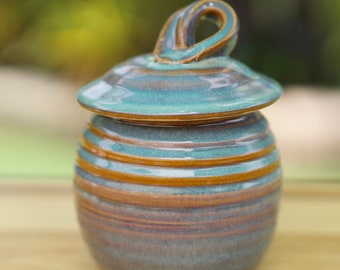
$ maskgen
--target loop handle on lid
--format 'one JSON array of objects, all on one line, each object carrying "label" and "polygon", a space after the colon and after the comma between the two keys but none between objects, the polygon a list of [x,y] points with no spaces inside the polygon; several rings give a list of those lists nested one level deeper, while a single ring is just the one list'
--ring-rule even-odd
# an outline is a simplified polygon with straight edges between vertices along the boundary
[{"label": "loop handle on lid", "polygon": [[[238,20],[234,11],[229,5],[222,1],[218,0],[203,0],[194,3],[176,12],[168,19],[159,35],[153,54],[156,60],[161,63],[188,63],[212,56],[225,54],[229,54],[236,44],[238,28]],[[205,16],[212,19],[219,28],[219,30],[211,36],[197,43],[195,41],[195,31],[200,19]]]}]

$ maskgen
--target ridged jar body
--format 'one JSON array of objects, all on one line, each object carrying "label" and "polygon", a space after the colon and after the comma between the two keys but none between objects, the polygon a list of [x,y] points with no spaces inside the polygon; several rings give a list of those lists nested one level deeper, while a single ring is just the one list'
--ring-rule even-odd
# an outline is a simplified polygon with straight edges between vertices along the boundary
[{"label": "ridged jar body", "polygon": [[281,173],[278,152],[275,146],[273,136],[264,117],[258,111],[218,123],[202,125],[172,127],[146,126],[122,122],[108,117],[95,115],[86,129],[78,153],[75,180],[75,186],[78,215],[84,237],[95,259],[102,269],[127,270],[249,270],[255,268],[270,243],[274,230],[279,201]]}]

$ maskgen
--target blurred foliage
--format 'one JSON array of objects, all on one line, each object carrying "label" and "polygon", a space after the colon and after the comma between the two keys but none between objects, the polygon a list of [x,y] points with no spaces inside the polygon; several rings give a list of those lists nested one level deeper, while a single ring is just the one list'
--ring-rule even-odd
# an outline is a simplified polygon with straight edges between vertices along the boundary
[{"label": "blurred foliage", "polygon": [[[115,64],[134,55],[152,51],[155,41],[164,22],[175,10],[192,2],[191,0],[174,1],[156,0],[127,0],[123,1],[113,0],[0,0],[0,62],[4,64],[35,65],[57,72],[81,81],[88,81],[103,73]],[[241,23],[238,45],[232,56],[244,62],[254,69],[273,77],[285,84],[309,84],[340,85],[340,0],[229,0],[228,2],[234,7],[239,16]],[[199,32],[212,31],[209,27],[200,27]]]}]

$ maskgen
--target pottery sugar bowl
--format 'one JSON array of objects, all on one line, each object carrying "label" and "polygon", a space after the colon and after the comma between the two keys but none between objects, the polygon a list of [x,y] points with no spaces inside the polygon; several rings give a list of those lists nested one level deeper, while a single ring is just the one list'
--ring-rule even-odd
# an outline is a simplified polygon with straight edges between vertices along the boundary
[{"label": "pottery sugar bowl", "polygon": [[[281,96],[281,87],[274,81],[253,71],[228,56],[236,43],[238,27],[237,17],[231,7],[222,1],[212,0],[196,2],[174,13],[164,25],[152,54],[138,56],[116,66],[101,78],[82,88],[78,96],[78,103],[95,114],[83,133],[75,169],[75,191],[78,216],[84,238],[93,256],[101,269],[128,270],[247,270],[255,269],[269,245],[273,235],[279,203],[281,171],[278,152],[267,122],[258,110],[271,104]],[[199,42],[195,42],[195,27],[204,16],[218,24],[219,30],[211,36]]]}]

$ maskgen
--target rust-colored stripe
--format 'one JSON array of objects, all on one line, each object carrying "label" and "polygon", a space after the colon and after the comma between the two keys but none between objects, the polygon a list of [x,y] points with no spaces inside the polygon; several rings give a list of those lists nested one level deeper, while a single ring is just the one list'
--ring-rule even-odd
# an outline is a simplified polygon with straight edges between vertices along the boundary
[{"label": "rust-colored stripe", "polygon": [[[99,137],[106,138],[118,142],[133,145],[154,148],[187,148],[212,147],[216,147],[232,145],[233,146],[237,143],[245,142],[257,139],[261,139],[269,135],[270,131],[266,128],[260,132],[239,138],[220,141],[202,142],[176,142],[172,141],[168,142],[164,141],[148,141],[140,139],[133,139],[112,134],[104,131],[95,127],[92,123],[88,123],[88,130],[92,133]],[[259,116],[258,116],[247,119],[242,118],[242,121],[236,121],[232,123],[228,123],[228,128],[235,128],[246,125],[251,124],[259,120]]]},{"label": "rust-colored stripe", "polygon": [[227,175],[204,177],[161,177],[146,175],[138,175],[115,171],[97,166],[88,162],[79,156],[78,155],[77,163],[79,167],[86,171],[91,173],[96,176],[102,177],[108,179],[135,184],[149,185],[166,186],[200,186],[204,185],[208,186],[217,185],[247,181],[253,179],[258,178],[271,173],[279,167],[279,160],[261,168],[247,172],[240,173]]},{"label": "rust-colored stripe", "polygon": [[[136,205],[135,207],[129,207],[129,204],[120,203],[103,199],[89,194],[89,193],[82,191],[75,183],[76,187],[75,191],[78,197],[84,199],[92,210],[94,210],[99,214],[108,217],[131,220],[140,219],[146,219],[150,222],[161,222],[168,223],[170,222],[181,223],[187,220],[191,220],[193,214],[192,209],[198,210],[199,215],[195,216],[195,221],[199,222],[207,220],[217,219],[217,213],[220,218],[231,216],[243,215],[250,213],[259,212],[266,208],[271,207],[271,205],[277,205],[279,196],[280,190],[276,190],[270,193],[268,193],[259,198],[257,198],[245,203],[240,202],[241,208],[235,207],[227,207],[230,206],[235,206],[239,204],[226,204],[221,207],[208,207],[196,205],[192,208],[171,208],[161,207],[163,208]],[[146,209],[148,209],[148,215],[145,216]]]},{"label": "rust-colored stripe", "polygon": [[186,195],[176,194],[164,194],[146,193],[115,189],[111,187],[100,186],[92,183],[77,174],[75,177],[75,182],[80,189],[88,193],[109,201],[118,203],[159,208],[181,208],[204,207],[209,207],[242,202],[259,198],[280,189],[281,183],[280,178],[255,188],[254,187],[251,191],[247,190],[222,193]]},{"label": "rust-colored stripe", "polygon": [[102,222],[98,222],[97,216],[87,217],[82,208],[79,209],[79,220],[83,227],[90,227],[95,228],[100,231],[103,231],[113,233],[117,233],[122,235],[126,235],[132,237],[134,236],[139,237],[150,237],[150,233],[160,239],[180,239],[184,238],[189,239],[196,238],[194,239],[203,238],[214,238],[247,233],[253,231],[259,230],[261,229],[275,224],[276,218],[275,213],[277,209],[275,206],[271,215],[266,219],[260,222],[253,226],[241,227],[230,230],[221,231],[205,233],[183,233],[179,234],[173,233],[164,233],[164,231],[159,232],[153,231],[152,232],[133,230],[128,230],[125,226],[118,228],[114,226],[110,225],[103,224]]},{"label": "rust-colored stripe", "polygon": [[[159,232],[174,233],[178,231],[190,233],[190,231],[194,231],[203,227],[206,228],[206,232],[202,233],[209,233],[209,231],[215,231],[223,228],[223,230],[236,228],[237,226],[247,224],[249,228],[250,226],[268,218],[276,212],[277,208],[274,204],[269,207],[264,209],[260,212],[248,213],[250,214],[221,218],[217,218],[213,220],[210,219],[205,221],[197,222],[195,220],[184,222],[174,222],[169,221],[166,223],[158,222],[154,220],[150,222],[148,219],[133,219],[129,220],[125,219],[104,216],[97,212],[95,208],[90,209],[85,201],[79,201],[78,207],[87,218],[89,220],[93,219],[98,221],[98,225],[107,224],[113,227],[134,231],[146,231],[151,230],[156,233]],[[125,228],[126,224],[133,224],[133,228]]]},{"label": "rust-colored stripe", "polygon": [[144,124],[160,126],[180,126],[194,124],[198,125],[201,124],[214,123],[222,121],[244,115],[250,112],[259,110],[270,105],[276,101],[274,100],[267,103],[255,106],[248,108],[231,111],[223,112],[200,114],[194,114],[172,115],[154,115],[132,114],[120,112],[108,111],[103,110],[90,107],[83,104],[80,104],[82,107],[97,114],[110,117],[132,123]]},{"label": "rust-colored stripe", "polygon": [[178,71],[180,70],[157,70],[157,74],[153,69],[141,67],[131,69],[131,72],[136,72],[146,74],[151,74],[154,76],[174,76],[172,77],[179,76],[177,77],[186,76],[198,76],[213,75],[225,73],[228,74],[233,73],[231,72],[236,73],[236,71],[235,71],[230,68],[216,67],[204,69],[185,69]]},{"label": "rust-colored stripe", "polygon": [[156,158],[137,156],[132,155],[124,154],[117,152],[106,150],[95,145],[83,137],[81,143],[83,148],[84,148],[91,153],[100,157],[111,160],[128,163],[135,164],[154,166],[167,167],[175,167],[179,168],[188,167],[200,167],[219,166],[238,163],[247,161],[259,158],[268,154],[272,152],[275,148],[275,144],[269,145],[269,146],[258,151],[243,155],[237,156],[219,158],[209,159],[189,159],[178,159]]}]

